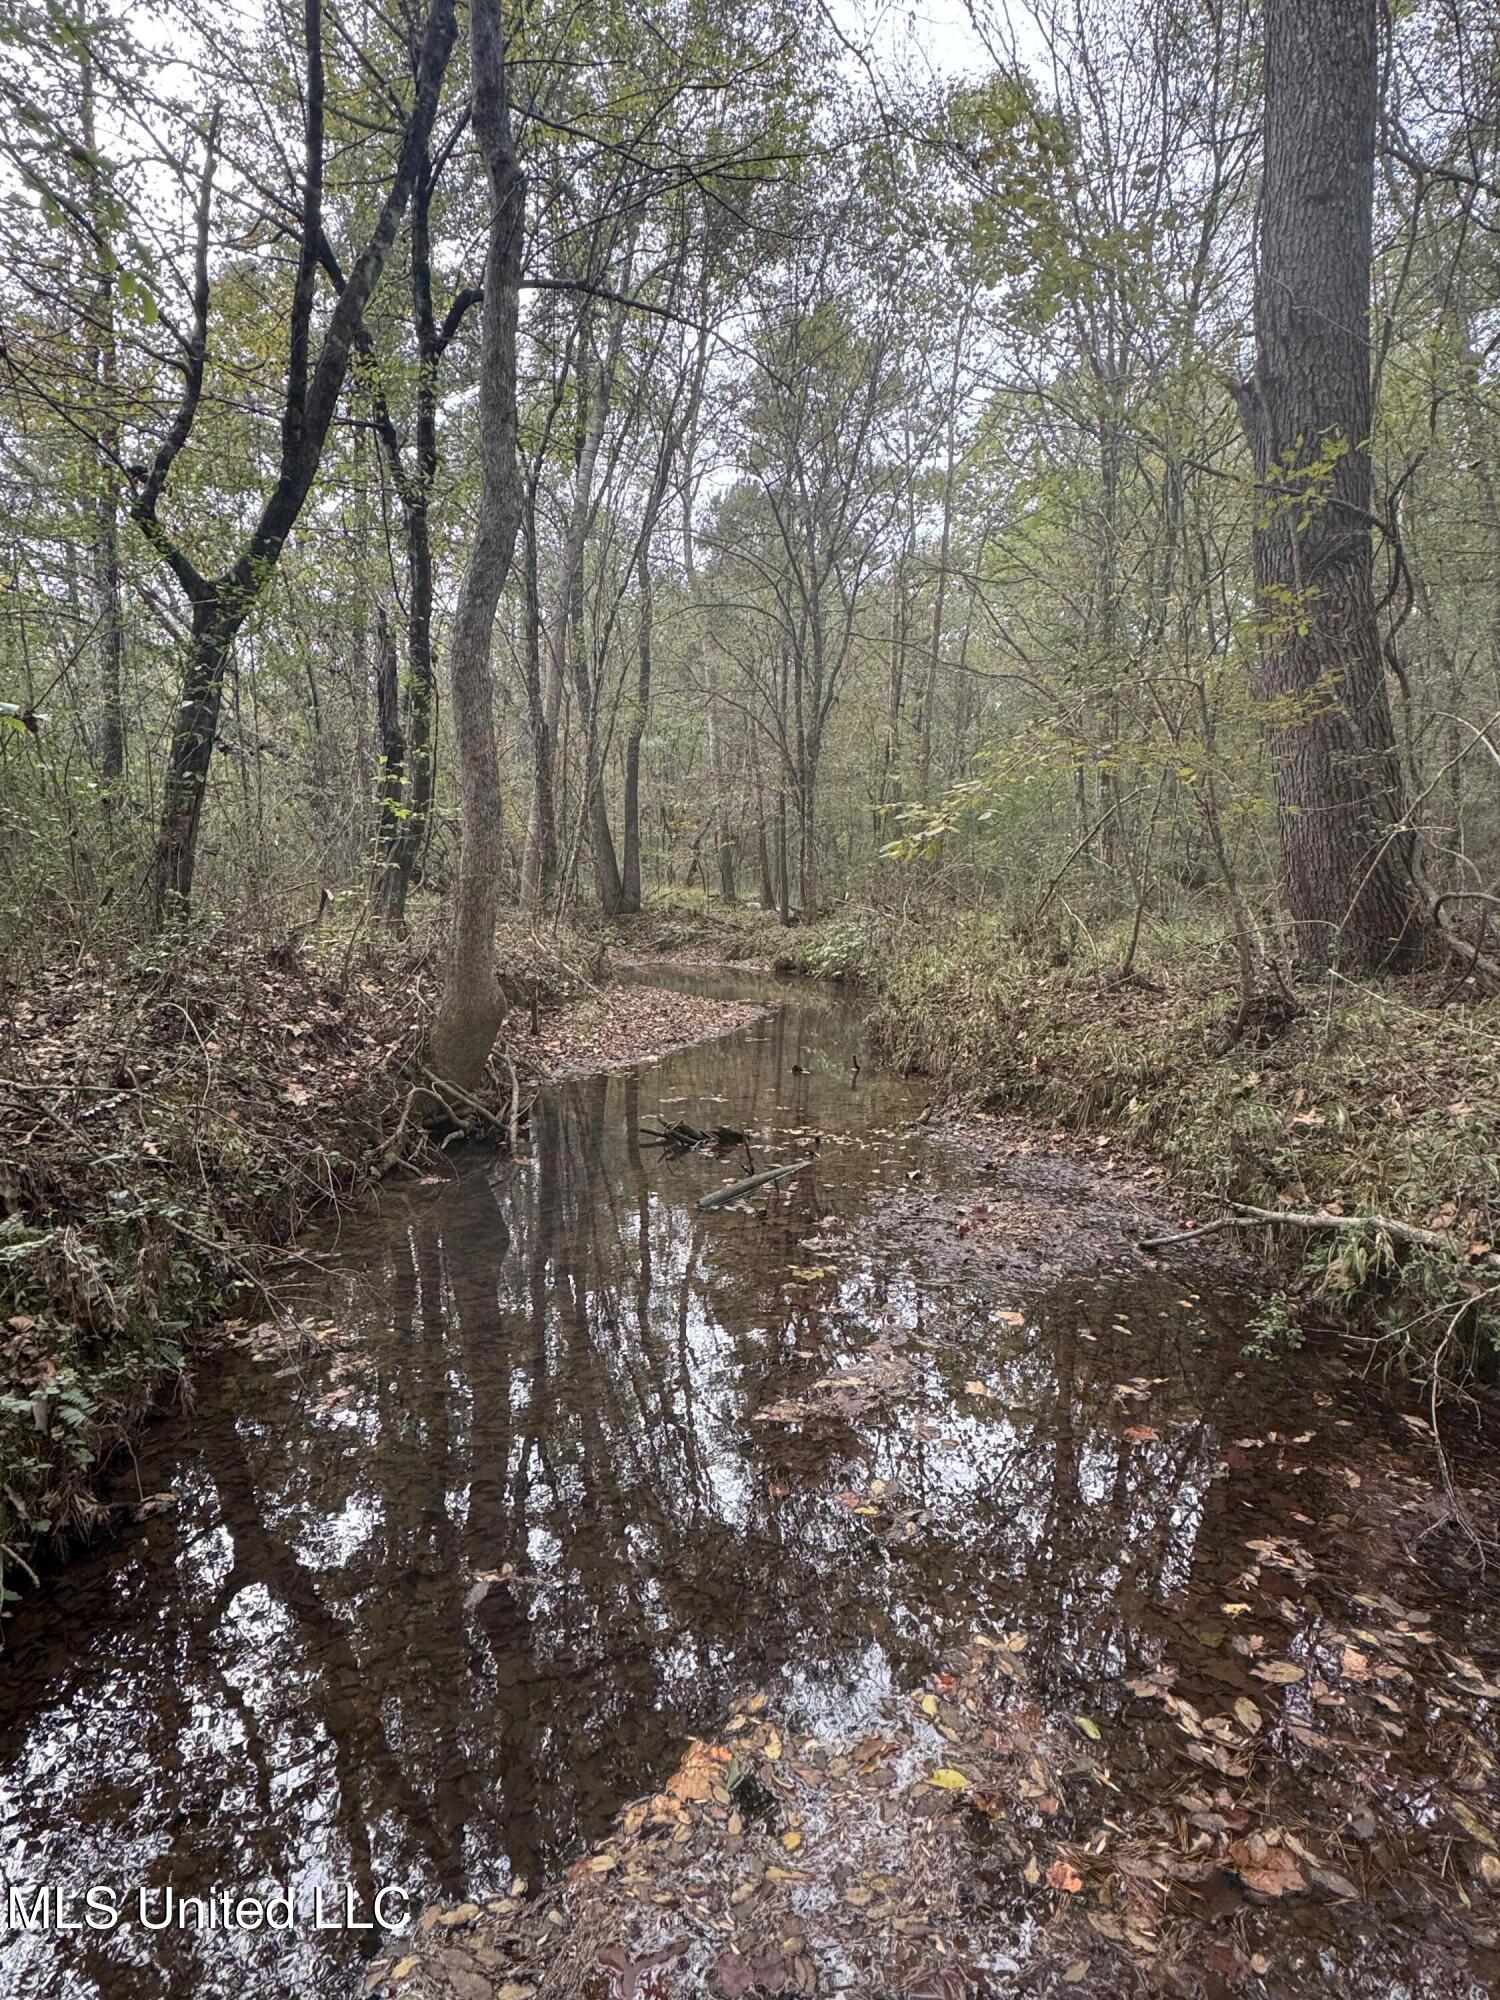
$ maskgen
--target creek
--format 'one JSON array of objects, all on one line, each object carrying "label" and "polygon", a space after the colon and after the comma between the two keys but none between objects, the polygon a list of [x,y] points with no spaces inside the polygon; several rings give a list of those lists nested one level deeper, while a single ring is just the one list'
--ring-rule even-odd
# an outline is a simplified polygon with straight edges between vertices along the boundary
[{"label": "creek", "polygon": [[[1380,1923],[1348,1923],[1338,1903],[1304,1903],[1292,1955],[1318,1992],[1481,1992],[1489,1972],[1453,1962],[1439,1987],[1401,1886],[1421,1866],[1455,1759],[1490,1752],[1489,1708],[1450,1699],[1452,1660],[1495,1645],[1488,1598],[1454,1591],[1409,1513],[1431,1489],[1414,1431],[1337,1363],[1256,1364],[1243,1351],[1256,1300],[1226,1266],[1155,1266],[1133,1253],[1095,1183],[1037,1153],[1015,1174],[920,1129],[921,1092],[858,1061],[859,1009],[836,994],[739,976],[677,973],[675,981],[770,1006],[752,1026],[639,1069],[548,1086],[534,1107],[522,1158],[471,1147],[431,1181],[398,1183],[321,1245],[327,1275],[296,1277],[296,1311],[319,1332],[316,1353],[246,1342],[200,1369],[192,1411],[158,1421],[114,1484],[125,1519],[16,1610],[0,1658],[0,1875],[6,1883],[293,1895],[299,1912],[397,1887],[421,1904],[489,1896],[560,1870],[754,1686],[829,1739],[861,1729],[976,1627],[1024,1630],[1036,1696],[1059,1711],[1139,1717],[1112,1768],[1125,1791],[1159,1786],[1172,1730],[1125,1686],[1172,1654],[1197,1702],[1268,1693],[1232,1641],[1257,1538],[1300,1550],[1275,1585],[1307,1660],[1334,1619],[1375,1621],[1427,1635],[1387,1684],[1393,1711],[1309,1708],[1307,1727],[1350,1730],[1388,1814],[1365,1847]],[[0,1934],[0,1991],[34,2000],[342,1999],[358,1992],[375,1934],[300,1925],[292,1935],[234,1929]],[[915,1395],[854,1410],[837,1429],[756,1420],[867,1345],[873,1330],[915,1370]],[[749,1129],[757,1168],[816,1149],[813,1168],[739,1208],[700,1213],[697,1200],[747,1169],[745,1157],[647,1146],[642,1123],[677,1118]],[[1278,1782],[1347,1825],[1349,1771],[1325,1778],[1308,1743],[1290,1740]],[[836,1496],[852,1488],[900,1496],[878,1528]]]}]

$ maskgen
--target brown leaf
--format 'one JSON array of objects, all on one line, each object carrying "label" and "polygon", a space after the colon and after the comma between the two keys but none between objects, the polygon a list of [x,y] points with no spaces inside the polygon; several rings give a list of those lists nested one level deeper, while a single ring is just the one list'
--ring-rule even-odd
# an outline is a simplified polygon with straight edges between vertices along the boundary
[{"label": "brown leaf", "polygon": [[1287,1848],[1269,1843],[1261,1834],[1252,1834],[1247,1839],[1231,1843],[1230,1854],[1236,1871],[1248,1889],[1271,1898],[1306,1892],[1308,1884],[1303,1872]]}]

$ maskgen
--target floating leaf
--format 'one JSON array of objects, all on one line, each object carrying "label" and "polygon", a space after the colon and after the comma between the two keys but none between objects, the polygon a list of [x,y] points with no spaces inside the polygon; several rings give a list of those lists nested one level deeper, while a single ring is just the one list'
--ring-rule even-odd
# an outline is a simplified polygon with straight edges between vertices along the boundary
[{"label": "floating leaf", "polygon": [[1101,1732],[1097,1724],[1090,1718],[1082,1715],[1078,1715],[1073,1718],[1078,1729],[1089,1739],[1096,1742],[1101,1741]]},{"label": "floating leaf", "polygon": [[1278,1686],[1288,1686],[1302,1681],[1305,1677],[1304,1669],[1286,1661],[1269,1661],[1251,1670],[1257,1677]]},{"label": "floating leaf", "polygon": [[952,1767],[939,1767],[932,1772],[928,1780],[929,1784],[940,1789],[952,1791],[960,1791],[967,1788],[969,1780],[962,1772]]}]

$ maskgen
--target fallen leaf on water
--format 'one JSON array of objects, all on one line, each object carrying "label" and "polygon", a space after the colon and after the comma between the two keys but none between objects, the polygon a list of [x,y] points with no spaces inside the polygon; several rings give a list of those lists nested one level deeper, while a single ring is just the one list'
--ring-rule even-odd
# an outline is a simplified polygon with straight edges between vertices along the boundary
[{"label": "fallen leaf on water", "polygon": [[1305,1679],[1304,1669],[1286,1661],[1270,1661],[1250,1669],[1255,1676],[1278,1686],[1289,1686]]},{"label": "fallen leaf on water", "polygon": [[1258,1732],[1262,1726],[1262,1715],[1256,1704],[1245,1697],[1238,1697],[1233,1704],[1235,1715],[1245,1729],[1253,1733]]},{"label": "fallen leaf on water", "polygon": [[930,1774],[928,1781],[930,1785],[943,1790],[958,1791],[966,1789],[969,1782],[967,1777],[960,1771],[952,1767],[939,1767]]},{"label": "fallen leaf on water", "polygon": [[1160,1438],[1158,1431],[1153,1427],[1146,1425],[1134,1425],[1126,1427],[1124,1436],[1136,1442],[1156,1441]]},{"label": "fallen leaf on water", "polygon": [[802,1845],[803,1839],[801,1832],[794,1829],[787,1832],[781,1836],[781,1844],[787,1852],[794,1852]]},{"label": "fallen leaf on water", "polygon": [[1089,1739],[1096,1742],[1101,1740],[1101,1732],[1097,1724],[1087,1717],[1082,1715],[1078,1715],[1073,1718],[1078,1729]]},{"label": "fallen leaf on water", "polygon": [[1450,1812],[1470,1836],[1492,1851],[1497,1851],[1496,1839],[1484,1822],[1461,1800],[1451,1797],[1446,1802]]},{"label": "fallen leaf on water", "polygon": [[1078,1893],[1083,1887],[1083,1878],[1065,1857],[1059,1856],[1048,1868],[1046,1878],[1049,1886],[1069,1894]]}]

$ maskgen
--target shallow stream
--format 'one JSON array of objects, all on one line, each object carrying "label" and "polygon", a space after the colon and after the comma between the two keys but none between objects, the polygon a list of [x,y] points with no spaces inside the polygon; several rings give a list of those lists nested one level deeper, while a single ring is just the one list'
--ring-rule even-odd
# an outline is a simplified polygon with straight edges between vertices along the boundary
[{"label": "shallow stream", "polygon": [[[195,1410],[156,1425],[117,1496],[165,1495],[49,1581],[11,1620],[0,1662],[0,1876],[7,1883],[293,1894],[300,1913],[395,1886],[422,1903],[488,1895],[563,1866],[749,1688],[769,1686],[824,1736],[855,1730],[976,1627],[1025,1630],[1035,1686],[1058,1709],[1143,1717],[1113,1765],[1120,1786],[1159,1784],[1166,1722],[1124,1687],[1171,1655],[1200,1702],[1267,1693],[1229,1641],[1256,1539],[1297,1551],[1273,1586],[1308,1662],[1337,1618],[1414,1631],[1383,1713],[1360,1690],[1305,1715],[1309,1731],[1341,1729],[1389,1816],[1367,1843],[1370,1880],[1396,1886],[1416,1863],[1389,1825],[1426,1840],[1455,1769],[1493,1749],[1490,1716],[1451,1663],[1495,1648],[1489,1605],[1455,1587],[1423,1533],[1433,1483],[1418,1433],[1341,1371],[1254,1364],[1242,1352],[1255,1301],[1213,1266],[1154,1267],[1133,1253],[1088,1180],[1036,1156],[1017,1177],[914,1127],[920,1094],[858,1060],[858,1011],[827,993],[702,974],[705,989],[767,999],[773,1011],[749,1028],[634,1071],[551,1086],[537,1102],[523,1159],[470,1150],[445,1179],[394,1185],[330,1247],[327,1281],[297,1280],[297,1309],[322,1330],[327,1352],[238,1349],[200,1372]],[[107,1933],[0,1933],[0,1992],[42,2000],[342,1999],[359,1991],[372,1932],[145,1931],[135,1923]],[[1495,1960],[1424,1957],[1424,1920],[1393,1890],[1363,1930],[1332,1903],[1303,1905],[1293,1958],[1312,1991],[1482,1993]],[[875,1335],[915,1371],[916,1395],[813,1431],[757,1419]],[[639,1128],[658,1117],[750,1128],[757,1167],[817,1148],[813,1168],[744,1208],[699,1213],[697,1199],[745,1170],[746,1155],[663,1152]],[[1304,1771],[1298,1794],[1349,1824],[1349,1797]],[[829,1498],[852,1487],[891,1496],[878,1524]]]}]

